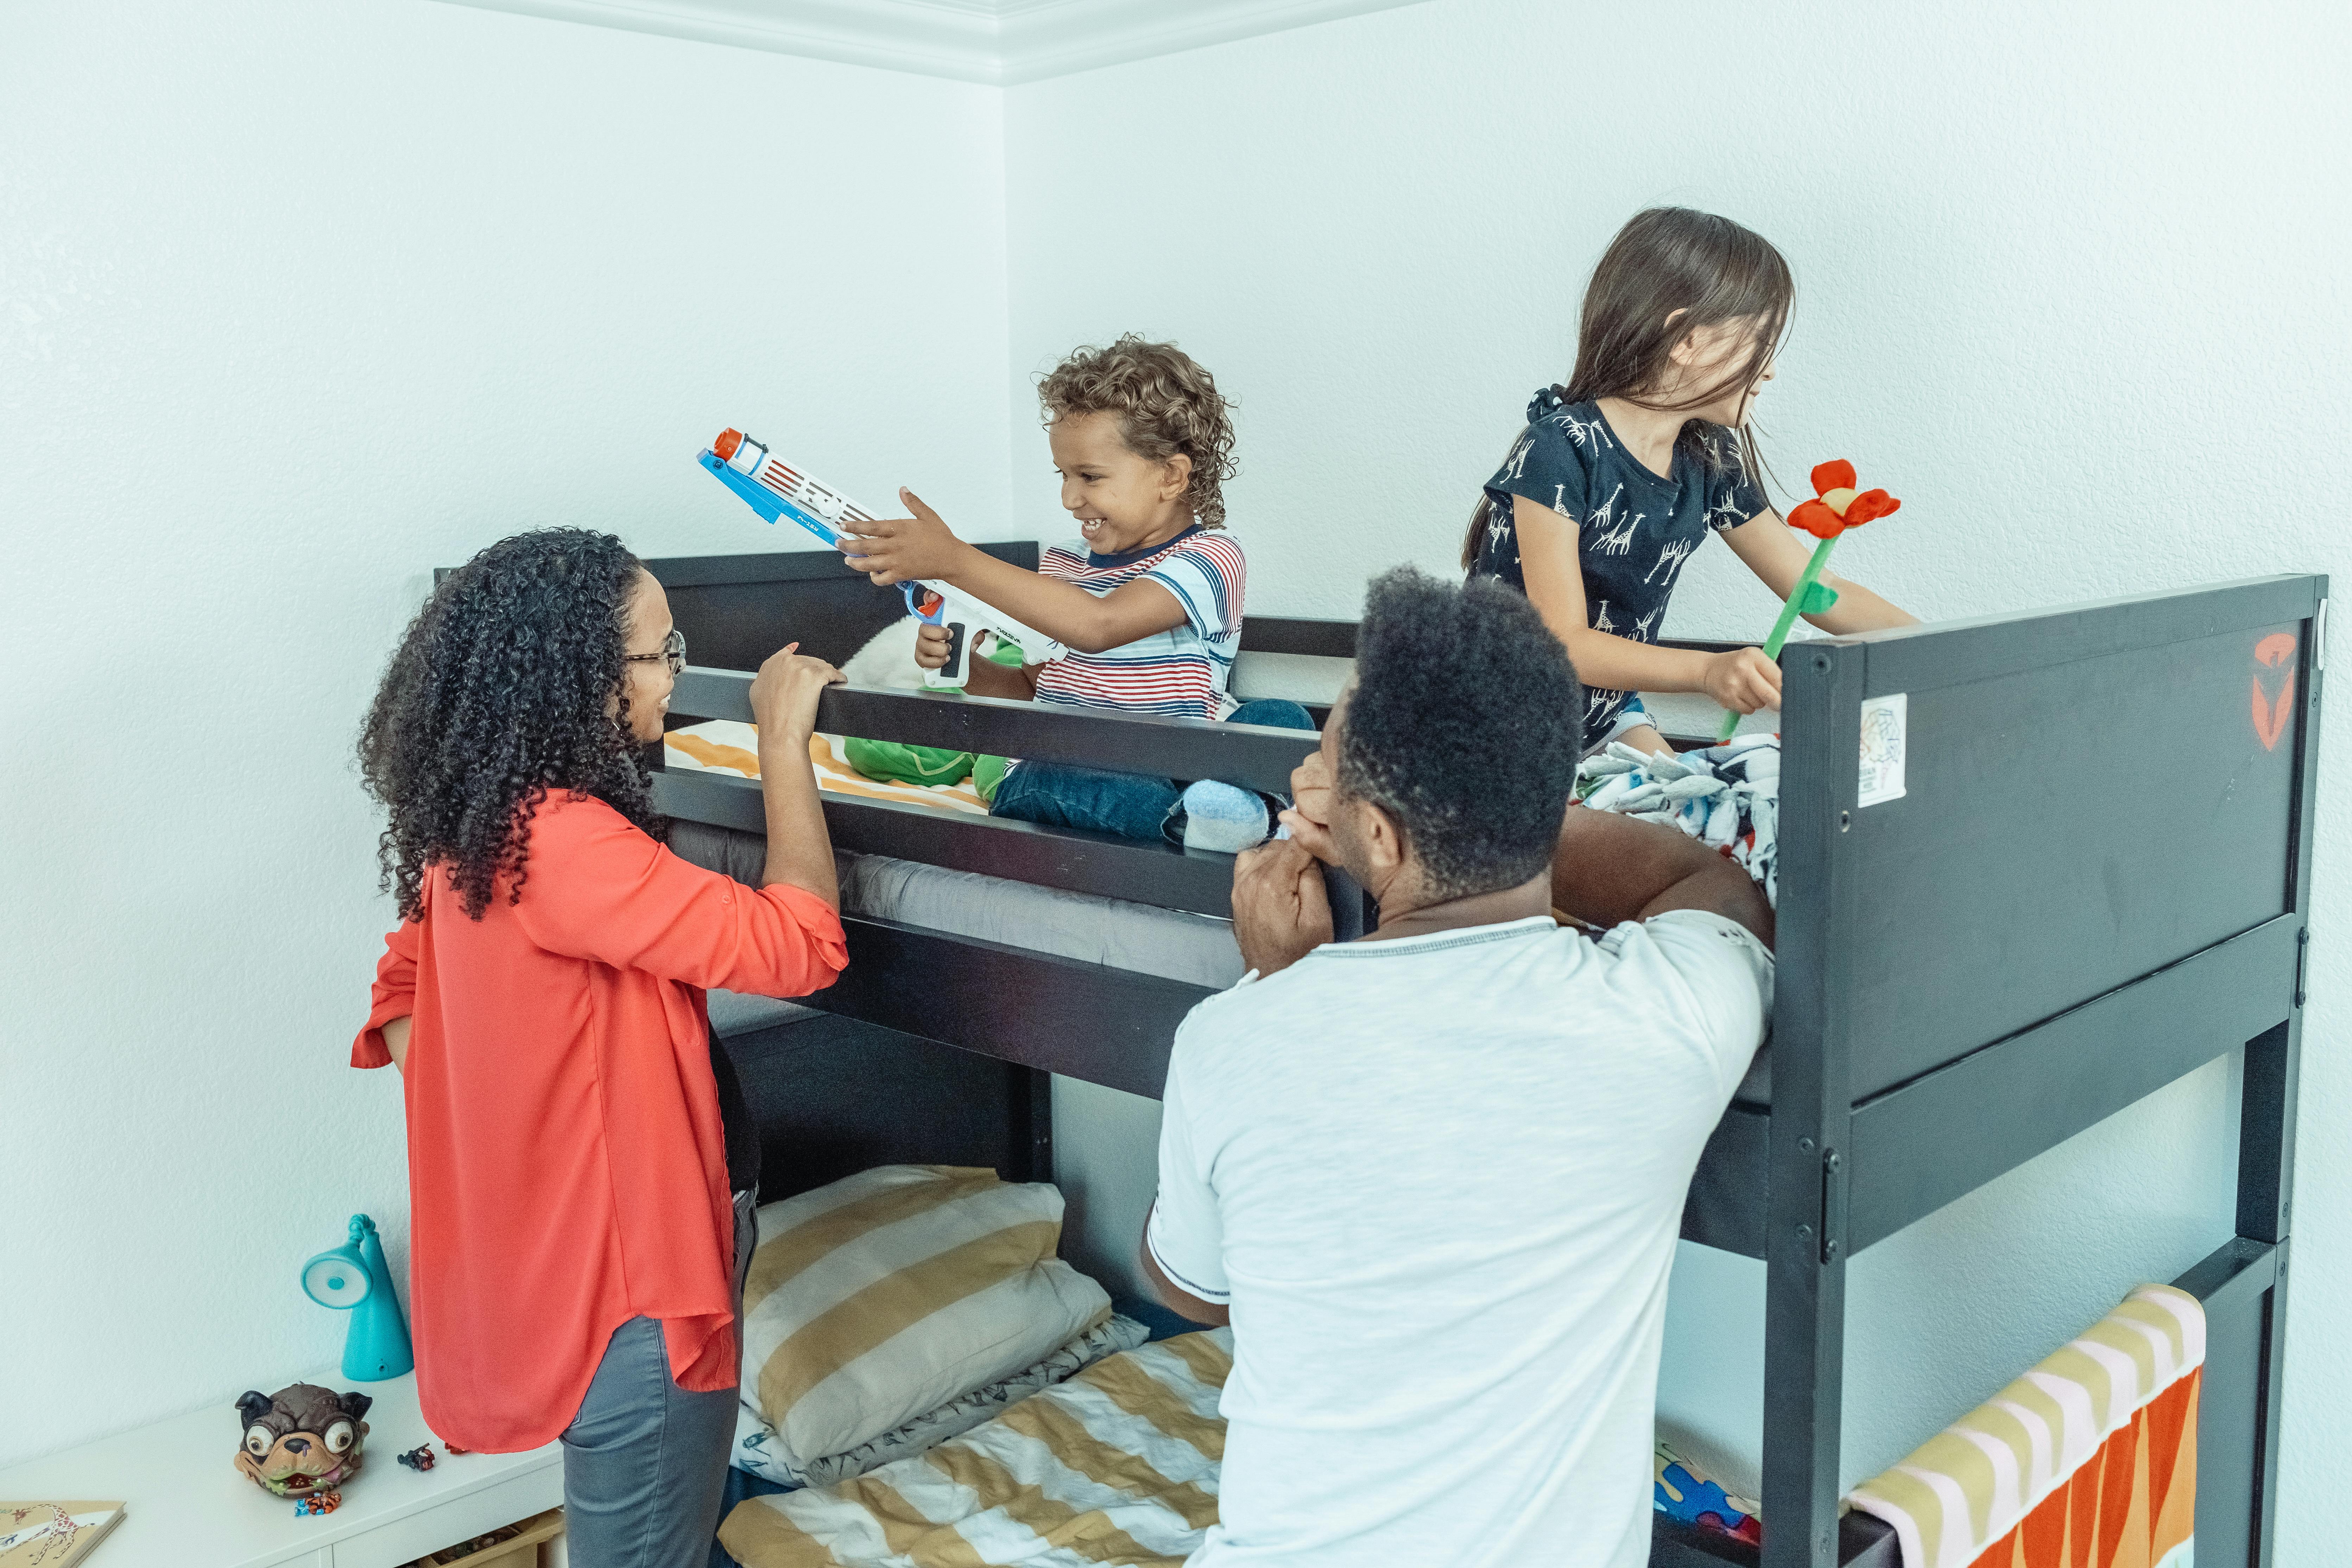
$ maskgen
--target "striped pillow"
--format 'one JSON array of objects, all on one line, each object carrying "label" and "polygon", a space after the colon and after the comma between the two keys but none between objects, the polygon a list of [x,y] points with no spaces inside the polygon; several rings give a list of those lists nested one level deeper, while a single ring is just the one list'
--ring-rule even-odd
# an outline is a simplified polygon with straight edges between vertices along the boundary
[{"label": "striped pillow", "polygon": [[1030,1366],[1110,1316],[1110,1300],[1101,1287],[1056,1258],[1064,1199],[1051,1184],[1006,1184],[987,1169],[898,1165],[875,1168],[758,1211],[758,1239],[744,1297],[742,1398],[779,1436],[788,1462],[802,1465],[861,1446],[929,1411]]}]

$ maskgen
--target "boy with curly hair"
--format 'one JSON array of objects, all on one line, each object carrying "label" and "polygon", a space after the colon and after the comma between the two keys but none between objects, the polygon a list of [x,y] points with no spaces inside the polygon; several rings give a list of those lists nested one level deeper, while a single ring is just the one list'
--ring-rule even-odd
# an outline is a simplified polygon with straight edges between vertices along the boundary
[{"label": "boy with curly hair", "polygon": [[[899,489],[911,517],[871,522],[841,543],[850,564],[885,585],[916,578],[947,582],[1067,646],[1069,656],[1050,664],[1013,668],[974,659],[968,689],[984,696],[1312,731],[1312,721],[1297,704],[1272,700],[1236,705],[1226,690],[1243,626],[1246,567],[1241,542],[1227,530],[1222,482],[1234,472],[1231,408],[1206,370],[1171,343],[1148,342],[1130,333],[1107,348],[1079,348],[1040,382],[1040,401],[1065,507],[1077,523],[1081,541],[1045,551],[1034,574],[964,543],[912,490]],[[1013,763],[994,784],[991,808],[998,816],[1234,853],[1266,837],[1279,805],[1214,780],[1192,783],[1034,762]],[[925,626],[918,645],[918,663],[939,668],[949,651],[943,629]]]}]

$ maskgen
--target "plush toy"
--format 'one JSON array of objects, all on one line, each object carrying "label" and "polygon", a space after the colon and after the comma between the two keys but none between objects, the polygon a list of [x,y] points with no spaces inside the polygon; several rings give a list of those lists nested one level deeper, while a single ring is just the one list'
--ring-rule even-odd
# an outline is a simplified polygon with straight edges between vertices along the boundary
[{"label": "plush toy", "polygon": [[322,1493],[351,1479],[360,1468],[362,1444],[369,1428],[362,1418],[373,1403],[370,1395],[354,1392],[339,1394],[317,1385],[298,1383],[268,1396],[249,1390],[236,1402],[246,1428],[236,1463],[239,1472],[276,1495],[302,1498]]},{"label": "plush toy", "polygon": [[[1845,531],[1895,512],[1902,503],[1883,489],[1859,491],[1853,464],[1840,458],[1816,466],[1810,476],[1817,495],[1795,507],[1787,517],[1788,523],[1814,536],[1820,542],[1790,595],[1762,650],[1767,658],[1776,661],[1797,616],[1822,614],[1837,603],[1837,592],[1819,580],[1836,542]],[[1718,744],[1732,738],[1741,715],[1728,710],[1717,734]]]}]

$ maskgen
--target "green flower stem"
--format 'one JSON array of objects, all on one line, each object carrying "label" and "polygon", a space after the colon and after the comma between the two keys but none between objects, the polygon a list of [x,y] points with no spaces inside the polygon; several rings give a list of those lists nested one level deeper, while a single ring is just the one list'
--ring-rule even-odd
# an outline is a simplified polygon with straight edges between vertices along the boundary
[{"label": "green flower stem", "polygon": [[[1767,658],[1776,661],[1802,607],[1822,572],[1841,533],[1820,541],[1789,596],[1762,649]],[[1742,715],[1728,710],[1716,739],[1718,744],[1731,740]]]}]

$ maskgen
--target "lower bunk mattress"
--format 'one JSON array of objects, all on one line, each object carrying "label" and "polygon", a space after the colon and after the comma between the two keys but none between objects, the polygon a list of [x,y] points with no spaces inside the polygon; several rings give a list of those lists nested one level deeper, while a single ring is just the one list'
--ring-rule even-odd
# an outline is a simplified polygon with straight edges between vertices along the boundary
[{"label": "lower bunk mattress", "polygon": [[1153,1342],[1097,1363],[964,1435],[841,1483],[751,1499],[734,1509],[721,1525],[719,1543],[746,1568],[845,1568],[852,1563],[919,1568],[982,1563],[1135,1563],[1175,1567],[1199,1547],[1216,1516],[1217,1475],[1224,1444],[1217,1398],[1232,1364],[1230,1330],[1213,1330]]},{"label": "lower bunk mattress", "polygon": [[[719,1542],[745,1568],[967,1568],[999,1563],[1059,1568],[1109,1563],[1175,1568],[1200,1548],[1215,1520],[1225,1430],[1217,1403],[1234,1362],[1231,1329],[1169,1337],[1102,1360],[940,1445],[835,1484],[749,1499],[727,1514]],[[1970,1568],[1990,1562],[2022,1568],[2184,1568],[2193,1559],[2197,1426],[2206,1331],[2200,1303],[2172,1286],[2147,1285],[1906,1459],[1848,1494],[1849,1504],[1893,1528],[1906,1568]],[[1662,1445],[1655,1455],[1655,1510],[1755,1546],[1765,1526],[1755,1512]]]}]

